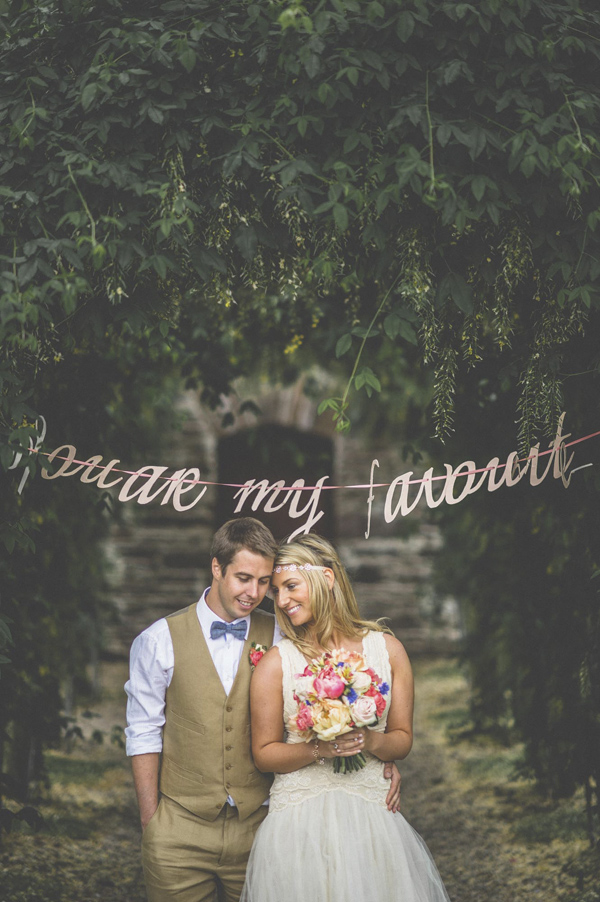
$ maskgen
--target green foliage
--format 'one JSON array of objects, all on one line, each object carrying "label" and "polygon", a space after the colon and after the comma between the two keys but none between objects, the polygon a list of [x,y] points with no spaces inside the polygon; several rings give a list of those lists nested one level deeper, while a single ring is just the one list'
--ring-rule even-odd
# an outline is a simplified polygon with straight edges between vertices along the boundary
[{"label": "green foliage", "polygon": [[[600,270],[597,233],[599,16],[592,3],[482,0],[477,6],[430,0],[360,4],[352,0],[304,4],[231,2],[218,8],[204,0],[139,3],[110,0],[100,6],[92,2],[27,4],[7,21],[2,51],[0,111],[4,124],[0,195],[2,211],[2,416],[6,430],[30,413],[32,380],[72,346],[71,327],[76,320],[92,338],[116,322],[181,340],[211,394],[226,388],[240,364],[227,337],[246,324],[249,308],[261,322],[274,311],[281,324],[274,336],[281,350],[295,333],[294,321],[309,292],[372,284],[368,320],[393,282],[386,316],[415,312],[422,345],[436,372],[440,436],[451,428],[452,371],[447,349],[475,363],[474,343],[490,337],[505,347],[515,330],[530,337],[523,353],[523,429],[552,426],[559,378],[554,364],[570,328],[582,328],[589,310],[598,304],[595,281]],[[546,303],[565,310],[567,334],[542,327]],[[412,341],[412,332],[386,318],[389,341]],[[340,321],[324,295],[322,330],[335,331]],[[536,405],[531,401],[543,383],[548,388]],[[375,391],[375,374],[359,385]]]},{"label": "green foliage", "polygon": [[[102,647],[104,627],[113,614],[106,588],[106,564],[102,547],[110,522],[108,499],[75,481],[66,479],[57,493],[55,484],[38,478],[27,480],[20,495],[17,490],[22,470],[1,474],[2,535],[7,541],[15,534],[23,537],[0,560],[0,641],[4,642],[10,665],[2,668],[0,702],[0,763],[4,772],[3,793],[25,801],[32,783],[44,778],[43,748],[56,743],[70,722],[62,713],[64,686],[74,686],[76,694],[86,693],[89,661],[96,659]],[[128,455],[129,461],[157,445],[157,438],[170,421],[172,357],[165,346],[134,341],[129,337],[110,335],[93,350],[85,344],[46,374],[45,385],[39,387],[36,399],[47,420],[49,438],[57,445],[66,439],[88,454],[99,447]]]},{"label": "green foliage", "polygon": [[10,663],[10,658],[5,655],[10,646],[14,644],[9,624],[10,624],[10,620],[4,615],[0,615],[0,665]]},{"label": "green foliage", "polygon": [[[571,448],[575,453],[574,467],[594,464],[573,474],[568,490],[550,477],[539,487],[523,484],[491,494],[479,492],[462,505],[437,511],[444,535],[444,547],[436,569],[439,590],[453,595],[461,602],[466,638],[464,654],[472,680],[471,716],[476,729],[509,740],[518,736],[525,741],[525,766],[544,790],[556,797],[571,795],[577,787],[585,787],[588,807],[588,833],[593,840],[600,831],[597,814],[600,773],[597,750],[600,746],[600,587],[594,575],[600,569],[597,538],[600,530],[598,506],[590,501],[600,489],[598,439]],[[514,418],[515,385],[505,376],[489,376],[478,385],[474,378],[459,385],[458,428],[450,450],[457,460],[473,457],[484,462],[506,444]],[[566,401],[568,431],[576,438],[597,431],[597,407],[570,379]],[[569,364],[573,365],[590,350],[580,343]],[[477,394],[481,404],[473,406]]]}]

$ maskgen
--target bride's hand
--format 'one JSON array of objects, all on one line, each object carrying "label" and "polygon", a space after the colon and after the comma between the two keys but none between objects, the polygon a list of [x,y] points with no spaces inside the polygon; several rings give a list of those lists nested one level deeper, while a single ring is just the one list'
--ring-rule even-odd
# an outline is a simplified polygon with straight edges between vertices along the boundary
[{"label": "bride's hand", "polygon": [[318,749],[319,757],[331,758],[338,757],[350,757],[358,754],[365,750],[365,730],[354,730],[344,734],[335,740],[328,742],[319,741]]}]

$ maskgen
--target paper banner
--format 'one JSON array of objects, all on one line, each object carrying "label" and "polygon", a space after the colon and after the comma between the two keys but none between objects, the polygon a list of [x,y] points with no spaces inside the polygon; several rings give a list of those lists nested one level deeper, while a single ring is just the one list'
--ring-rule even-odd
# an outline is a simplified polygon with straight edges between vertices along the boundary
[{"label": "paper banner", "polygon": [[[550,473],[567,488],[574,470],[572,466],[575,452],[568,453],[568,448],[599,436],[600,431],[568,442],[571,434],[562,432],[565,418],[564,412],[560,417],[556,434],[546,451],[540,451],[539,442],[531,447],[526,457],[521,457],[513,450],[501,464],[499,457],[492,458],[485,467],[478,468],[472,459],[455,466],[444,464],[445,473],[436,475],[432,466],[421,476],[415,477],[413,471],[404,472],[389,482],[374,482],[374,473],[380,462],[372,460],[369,483],[349,485],[325,485],[331,477],[323,476],[313,485],[307,485],[301,477],[288,486],[282,480],[270,483],[266,480],[250,479],[243,483],[220,483],[202,479],[198,467],[182,468],[166,476],[169,466],[144,465],[136,470],[119,469],[117,458],[103,464],[103,455],[95,455],[84,460],[78,459],[76,446],[65,444],[48,453],[39,450],[46,433],[46,422],[41,416],[36,445],[30,440],[30,452],[45,455],[50,462],[58,459],[62,463],[53,474],[42,468],[42,478],[48,480],[77,475],[82,483],[95,483],[97,487],[106,490],[120,486],[117,498],[122,503],[134,500],[139,504],[147,504],[159,500],[161,505],[172,504],[176,511],[186,511],[196,506],[205,494],[208,486],[220,486],[238,489],[233,500],[239,499],[234,513],[262,510],[270,514],[287,506],[290,519],[307,518],[291,537],[311,530],[324,514],[318,508],[321,492],[327,490],[368,490],[367,505],[367,527],[364,538],[369,538],[375,489],[387,488],[384,507],[385,523],[392,523],[398,516],[407,517],[423,499],[429,508],[435,508],[444,503],[452,505],[458,504],[487,484],[487,492],[493,492],[503,486],[512,487],[528,475],[531,486],[540,485]],[[184,502],[182,497],[200,486],[202,490]],[[18,490],[19,494],[23,490],[29,471],[24,472]],[[311,493],[304,507],[300,508],[302,492]],[[444,482],[438,494],[434,497],[435,482]],[[20,452],[9,469],[15,468],[23,456]],[[539,471],[540,459],[545,457],[543,471]],[[412,486],[420,487],[411,496]]]}]

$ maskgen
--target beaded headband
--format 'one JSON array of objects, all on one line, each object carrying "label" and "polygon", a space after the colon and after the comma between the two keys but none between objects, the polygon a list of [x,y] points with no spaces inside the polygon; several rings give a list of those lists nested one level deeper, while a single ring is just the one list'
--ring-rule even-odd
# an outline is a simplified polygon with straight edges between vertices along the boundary
[{"label": "beaded headband", "polygon": [[309,563],[305,564],[295,564],[294,563],[287,565],[279,565],[274,568],[273,573],[281,573],[282,571],[311,570],[323,570],[327,569],[326,567],[315,565]]}]

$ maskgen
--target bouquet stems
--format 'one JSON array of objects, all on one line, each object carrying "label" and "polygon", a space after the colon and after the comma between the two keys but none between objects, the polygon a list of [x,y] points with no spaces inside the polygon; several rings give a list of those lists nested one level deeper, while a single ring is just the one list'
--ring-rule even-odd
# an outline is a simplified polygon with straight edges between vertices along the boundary
[{"label": "bouquet stems", "polygon": [[357,771],[365,767],[366,763],[366,758],[362,752],[357,755],[346,757],[342,757],[338,756],[333,759],[333,767],[334,773],[339,773],[343,774]]}]

